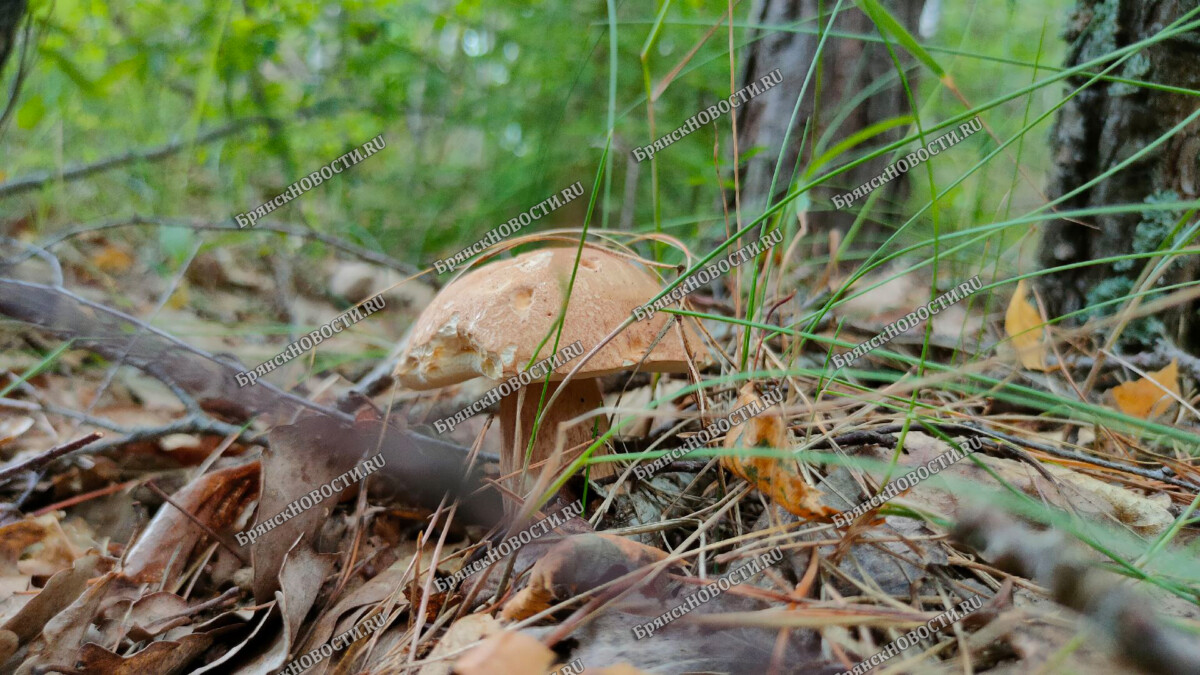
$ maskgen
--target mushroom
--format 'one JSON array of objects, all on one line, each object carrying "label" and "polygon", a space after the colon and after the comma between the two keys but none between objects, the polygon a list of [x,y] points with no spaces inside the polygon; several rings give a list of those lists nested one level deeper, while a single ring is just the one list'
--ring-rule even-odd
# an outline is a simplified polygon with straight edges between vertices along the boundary
[{"label": "mushroom", "polygon": [[[429,390],[482,376],[499,382],[520,373],[532,362],[553,356],[556,322],[575,264],[576,248],[545,248],[473,269],[445,287],[418,318],[395,374],[410,389]],[[599,350],[566,385],[559,383],[579,362],[577,357],[553,370],[545,401],[559,389],[555,404],[545,411],[528,461],[531,467],[553,455],[561,423],[604,406],[599,377],[636,368],[649,372],[686,372],[689,355],[674,326],[650,349],[669,316],[658,314],[644,321],[634,322]],[[631,315],[632,310],[653,298],[661,287],[651,275],[630,260],[600,248],[584,246],[558,344],[559,353],[579,340],[584,355]],[[540,378],[501,398],[499,412],[502,434],[501,471],[506,477],[526,467],[525,453],[542,395]],[[566,429],[564,447],[569,461],[609,427],[603,415]],[[593,466],[593,478],[615,474],[615,466],[604,463]],[[522,496],[529,483],[509,479],[508,486]],[[695,348],[700,342],[685,322],[688,344]]]}]

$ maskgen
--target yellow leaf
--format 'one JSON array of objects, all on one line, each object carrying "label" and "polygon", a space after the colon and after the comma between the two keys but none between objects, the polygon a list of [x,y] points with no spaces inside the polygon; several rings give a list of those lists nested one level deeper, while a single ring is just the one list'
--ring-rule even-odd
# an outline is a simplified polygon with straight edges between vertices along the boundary
[{"label": "yellow leaf", "polygon": [[[835,512],[819,503],[820,492],[808,484],[793,460],[784,460],[768,457],[735,455],[721,457],[721,465],[749,482],[789,512],[801,518],[811,519],[831,514]],[[787,427],[776,406],[772,407],[727,432],[724,444],[726,448],[751,448],[764,446],[779,449],[789,448]],[[740,392],[738,407],[762,401],[755,392],[753,384],[747,384]]]},{"label": "yellow leaf", "polygon": [[125,272],[131,267],[133,260],[131,256],[125,251],[108,243],[93,256],[93,263],[101,270],[109,274],[120,274]]},{"label": "yellow leaf", "polygon": [[1049,368],[1045,365],[1048,349],[1048,337],[1044,322],[1036,307],[1027,297],[1027,281],[1020,280],[1008,307],[1005,319],[1005,330],[1017,352],[1023,366],[1028,369],[1045,372]]},{"label": "yellow leaf", "polygon": [[182,309],[187,306],[190,300],[190,296],[186,282],[181,282],[166,303],[167,307],[177,310]]},{"label": "yellow leaf", "polygon": [[1116,386],[1111,391],[1117,407],[1121,412],[1144,419],[1151,419],[1166,413],[1175,400],[1168,395],[1168,391],[1179,397],[1181,391],[1178,382],[1178,361],[1174,359],[1166,367],[1143,378]]}]

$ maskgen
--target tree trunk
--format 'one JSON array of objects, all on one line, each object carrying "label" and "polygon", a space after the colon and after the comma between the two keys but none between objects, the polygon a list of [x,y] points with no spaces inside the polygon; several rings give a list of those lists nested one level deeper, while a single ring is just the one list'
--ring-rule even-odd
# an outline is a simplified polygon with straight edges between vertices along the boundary
[{"label": "tree trunk", "polygon": [[17,32],[26,8],[26,0],[0,0],[0,75],[2,75],[9,56],[17,40]]},{"label": "tree trunk", "polygon": [[[1055,164],[1048,191],[1052,199],[1067,193],[1139,151],[1197,109],[1195,97],[1110,82],[1097,82],[1060,109],[1052,134]],[[1199,186],[1200,125],[1193,123],[1132,165],[1063,203],[1058,209],[1074,209],[1146,202],[1195,198]],[[1053,267],[1131,252],[1148,252],[1157,249],[1182,213],[1158,211],[1085,217],[1083,224],[1057,219],[1047,222],[1040,256],[1043,267]],[[1065,36],[1070,43],[1066,66],[1074,66],[1151,36],[1184,13],[1196,7],[1199,0],[1079,0]],[[1145,266],[1147,258],[1067,270],[1044,278],[1040,288],[1052,317],[1127,294]],[[1193,89],[1200,88],[1200,34],[1193,32],[1158,43],[1127,60],[1110,74]],[[1194,353],[1200,350],[1199,303],[1173,309],[1162,321],[1152,318],[1132,324],[1124,334],[1133,343],[1149,343],[1163,333]],[[1160,285],[1197,278],[1200,257],[1193,256],[1175,261]],[[1069,79],[1071,89],[1083,84],[1088,78],[1081,76]]]},{"label": "tree trunk", "polygon": [[[784,81],[765,95],[753,99],[739,109],[739,148],[742,153],[758,145],[765,149],[744,163],[741,186],[742,211],[748,220],[758,216],[767,204],[768,192],[774,202],[787,193],[798,157],[810,158],[814,136],[819,139],[845,105],[855,106],[833,133],[831,145],[875,123],[904,114],[910,109],[903,87],[896,80],[855,104],[854,98],[884,78],[896,78],[896,68],[884,44],[849,38],[828,37],[819,68],[809,84],[793,126],[773,193],[771,182],[792,115],[820,38],[818,34],[764,29],[754,36],[763,36],[749,46],[741,87],[754,82],[779,67]],[[818,15],[818,4],[827,14],[835,4],[829,0],[757,0],[752,14],[759,25],[786,27]],[[818,188],[809,197],[815,201],[846,192],[880,174],[887,164],[882,156],[836,178],[830,186]],[[870,19],[859,9],[844,2],[833,30],[872,36],[879,35]],[[848,229],[857,210],[839,211],[832,208],[810,213],[810,222],[818,229]],[[923,4],[922,0],[893,0],[883,3],[896,18],[915,33]],[[867,142],[872,147],[899,139],[904,131],[897,127]],[[886,197],[896,198],[902,180],[895,180],[882,187]],[[896,54],[906,66],[913,61],[899,48]],[[816,111],[808,139],[803,131]],[[820,25],[811,20],[799,26],[814,27]],[[905,68],[911,81],[916,69]],[[848,160],[845,156],[833,160],[839,164]]]}]

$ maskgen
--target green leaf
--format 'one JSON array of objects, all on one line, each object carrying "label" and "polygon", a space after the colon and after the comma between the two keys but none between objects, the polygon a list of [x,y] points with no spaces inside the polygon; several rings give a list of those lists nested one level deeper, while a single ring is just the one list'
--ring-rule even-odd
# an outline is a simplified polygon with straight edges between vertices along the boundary
[{"label": "green leaf", "polygon": [[181,265],[188,256],[194,241],[194,234],[191,229],[182,227],[164,227],[159,230],[159,242],[162,249],[176,266]]},{"label": "green leaf", "polygon": [[27,99],[18,110],[16,116],[16,121],[20,129],[28,130],[34,128],[44,117],[46,109],[43,99],[40,94],[34,94]]},{"label": "green leaf", "polygon": [[76,84],[82,92],[91,97],[95,97],[100,93],[95,83],[86,75],[69,59],[56,49],[43,47],[39,50],[49,60],[54,62],[58,69]]},{"label": "green leaf", "polygon": [[860,0],[861,7],[869,16],[880,31],[891,34],[905,49],[924,64],[940,78],[945,77],[945,71],[903,26],[876,0]]},{"label": "green leaf", "polygon": [[146,54],[139,54],[114,64],[104,75],[94,82],[99,91],[107,95],[112,93],[114,86],[122,82],[131,76],[143,71],[146,65]]}]

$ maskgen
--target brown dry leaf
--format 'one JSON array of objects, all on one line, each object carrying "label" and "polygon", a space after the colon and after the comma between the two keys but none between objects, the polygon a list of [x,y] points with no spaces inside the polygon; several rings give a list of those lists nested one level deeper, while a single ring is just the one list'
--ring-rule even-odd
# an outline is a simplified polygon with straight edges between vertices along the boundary
[{"label": "brown dry leaf", "polygon": [[1057,478],[1066,481],[1098,498],[1110,507],[1108,511],[1118,521],[1128,526],[1136,532],[1144,536],[1155,536],[1163,532],[1174,523],[1175,519],[1169,510],[1169,501],[1163,493],[1158,495],[1165,498],[1161,502],[1143,495],[1134,490],[1118,485],[1110,484],[1069,468],[1050,464],[1043,465]]},{"label": "brown dry leaf", "polygon": [[[808,483],[800,472],[795,461],[743,455],[727,455],[721,457],[721,465],[749,482],[789,512],[805,520],[831,514],[835,511],[820,504],[820,492]],[[752,448],[761,446],[782,449],[790,447],[787,426],[777,408],[774,406],[727,432],[724,444],[726,448]],[[736,408],[760,401],[753,384],[749,383],[741,390]]]},{"label": "brown dry leaf", "polygon": [[74,664],[79,655],[79,648],[92,625],[92,621],[111,590],[118,574],[110,571],[89,587],[67,607],[51,618],[42,629],[41,634],[31,642],[25,662],[15,671],[19,675],[31,675],[38,666]]},{"label": "brown dry leaf", "polygon": [[289,654],[302,654],[295,647],[295,642],[307,616],[326,580],[332,573],[337,561],[337,555],[316,553],[306,542],[298,542],[287,554],[279,575],[280,590],[275,592],[276,603],[272,615],[277,610],[282,616],[283,628],[274,635],[266,649],[246,655],[244,661],[238,663],[237,672],[243,675],[266,675],[277,672],[289,662]]},{"label": "brown dry leaf", "polygon": [[281,590],[276,592],[276,598],[283,614],[286,634],[290,643],[296,639],[307,615],[315,602],[323,584],[337,566],[338,556],[331,554],[322,554],[313,552],[306,547],[299,545],[289,552],[280,574]]},{"label": "brown dry leaf", "polygon": [[[378,604],[395,595],[397,587],[403,582],[412,559],[411,554],[406,557],[401,557],[386,570],[377,575],[356,589],[345,594],[332,609],[324,611],[316,621],[316,626],[310,630],[306,641],[295,653],[306,653],[328,642],[338,631],[339,620],[345,618],[346,622],[352,625],[356,624],[361,616]],[[322,675],[331,664],[332,660],[317,664],[308,672],[312,675]],[[407,603],[404,597],[397,598],[398,607],[404,607]]]},{"label": "brown dry leaf", "polygon": [[[127,552],[124,572],[130,577],[155,584],[163,583],[166,588],[172,587],[177,578],[190,563],[191,554],[209,539],[204,531],[174,506],[163,503],[143,533]],[[216,471],[197,477],[172,496],[172,501],[218,533],[228,530],[237,521],[240,514],[257,495],[259,462],[245,464]]]},{"label": "brown dry leaf", "polygon": [[191,619],[186,615],[189,609],[188,602],[175,594],[163,591],[150,593],[135,600],[122,600],[108,607],[103,613],[110,619],[128,626],[128,635],[134,641],[150,640],[175,627],[189,623]]},{"label": "brown dry leaf", "polygon": [[[854,290],[871,287],[871,291],[843,301],[839,306],[840,313],[856,320],[868,320],[872,321],[904,316],[914,306],[928,301],[928,288],[922,285],[910,275],[893,275],[889,272],[866,275],[853,285]],[[830,290],[837,291],[845,281],[845,277],[835,275],[830,280]]]},{"label": "brown dry leaf", "polygon": [[291,503],[317,489],[320,501],[261,536],[251,547],[254,565],[254,595],[259,602],[268,602],[279,588],[279,575],[284,557],[298,539],[304,537],[304,546],[311,547],[316,532],[329,517],[340,498],[353,494],[353,490],[335,491],[323,498],[320,488],[359,464],[361,446],[354,442],[354,429],[325,416],[303,418],[293,425],[275,427],[269,432],[270,446],[263,451],[262,492],[256,514],[256,522],[264,522],[287,510]]},{"label": "brown dry leaf", "polygon": [[88,580],[107,572],[113,565],[112,559],[102,557],[93,550],[75,561],[71,569],[61,571],[52,576],[41,591],[30,599],[5,621],[2,628],[15,634],[21,644],[37,636],[47,622],[79,597],[86,589]]},{"label": "brown dry leaf", "polygon": [[97,268],[106,273],[114,275],[126,272],[132,265],[133,259],[127,251],[108,242],[99,251],[92,256],[92,262]]},{"label": "brown dry leaf", "polygon": [[[790,630],[781,645],[779,629],[756,625],[755,619],[733,627],[723,617],[737,612],[769,613],[771,605],[782,610],[782,603],[772,603],[728,592],[699,607],[686,618],[673,622],[649,639],[637,640],[630,626],[642,624],[681,604],[695,586],[671,581],[667,586],[679,590],[665,595],[644,594],[635,589],[572,627],[569,638],[570,654],[561,658],[567,661],[578,659],[586,666],[601,668],[610,664],[631,663],[650,673],[767,673],[775,650],[782,646],[782,673],[807,673],[827,675],[841,671],[845,668],[832,668],[829,659],[821,653],[819,642],[802,635],[812,631]],[[545,626],[526,629],[530,634],[540,637],[556,634],[562,626]],[[721,621],[721,627],[701,624],[704,618]]]},{"label": "brown dry leaf", "polygon": [[1157,418],[1167,412],[1177,401],[1166,392],[1172,393],[1177,397],[1181,395],[1179,380],[1177,359],[1173,359],[1166,367],[1159,371],[1148,373],[1148,377],[1121,384],[1113,388],[1111,392],[1117,408],[1123,413],[1145,419]]},{"label": "brown dry leaf", "polygon": [[455,662],[454,666],[455,672],[465,675],[544,675],[556,660],[555,654],[534,637],[515,631],[505,631],[492,636]]},{"label": "brown dry leaf", "polygon": [[202,675],[210,673],[223,675],[232,672],[242,672],[232,667],[252,651],[256,643],[256,639],[270,621],[273,628],[277,615],[272,604],[269,611],[262,612],[246,637],[231,647],[217,659],[195,669],[188,675]]},{"label": "brown dry leaf", "polygon": [[[60,526],[57,518],[53,513],[34,518],[28,518],[0,527],[0,575],[48,576],[71,567],[75,560],[83,554],[70,540]],[[32,547],[31,555],[22,557]]]},{"label": "brown dry leaf", "polygon": [[211,646],[213,639],[211,635],[193,633],[185,636],[176,641],[158,641],[150,643],[146,648],[128,656],[119,655],[93,643],[84,644],[80,651],[81,671],[100,673],[107,675],[140,675],[147,673],[170,675],[181,672],[193,659]]},{"label": "brown dry leaf", "polygon": [[668,557],[668,553],[619,536],[600,533],[590,533],[570,536],[555,544],[535,563],[531,571],[529,583],[505,605],[501,618],[510,621],[522,620],[549,608],[557,601],[590,590],[639,568],[658,562]]},{"label": "brown dry leaf", "polygon": [[29,430],[34,425],[34,419],[26,416],[13,416],[0,420],[0,446],[6,445]]},{"label": "brown dry leaf", "polygon": [[[427,657],[430,661],[443,657],[498,633],[503,630],[502,623],[489,614],[481,613],[466,616],[451,625]],[[451,675],[451,662],[446,660],[430,663],[421,668],[416,675]]]},{"label": "brown dry leaf", "polygon": [[1044,321],[1035,305],[1028,298],[1028,289],[1026,280],[1020,280],[1006,312],[1005,327],[1006,334],[1012,339],[1012,343],[1023,366],[1028,369],[1044,372],[1049,369],[1046,363],[1048,348],[1048,333]]},{"label": "brown dry leaf", "polygon": [[32,577],[24,575],[14,574],[0,577],[0,622],[4,621],[21,609],[20,608],[34,596],[30,593],[35,591]]}]

